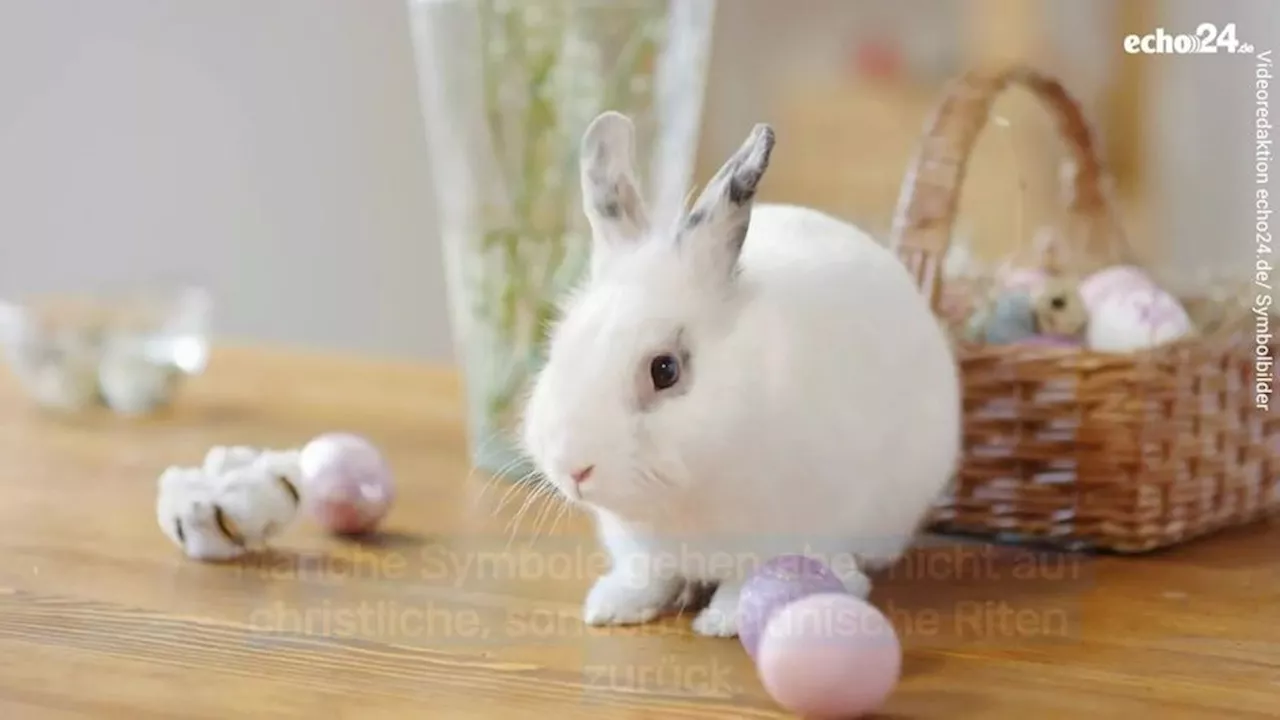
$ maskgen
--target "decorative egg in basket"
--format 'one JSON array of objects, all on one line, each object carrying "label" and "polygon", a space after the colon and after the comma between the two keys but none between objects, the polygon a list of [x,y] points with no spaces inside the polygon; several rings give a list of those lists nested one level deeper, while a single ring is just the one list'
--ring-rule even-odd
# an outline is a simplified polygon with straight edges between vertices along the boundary
[{"label": "decorative egg in basket", "polygon": [[1087,277],[1080,283],[1079,292],[1089,315],[1087,343],[1092,350],[1103,352],[1130,352],[1161,345],[1184,337],[1193,331],[1192,322],[1179,301],[1163,290],[1142,270],[1131,266],[1112,266],[1099,271]]}]

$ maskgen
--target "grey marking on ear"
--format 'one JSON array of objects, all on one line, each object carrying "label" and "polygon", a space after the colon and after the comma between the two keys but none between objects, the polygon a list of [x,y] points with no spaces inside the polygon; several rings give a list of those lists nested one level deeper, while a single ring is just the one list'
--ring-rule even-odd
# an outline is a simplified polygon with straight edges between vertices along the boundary
[{"label": "grey marking on ear", "polygon": [[728,194],[729,200],[734,204],[740,206],[754,199],[759,184],[770,163],[771,155],[776,140],[774,131],[769,126],[761,124],[756,126],[746,147],[747,153],[741,153],[735,158],[730,171]]},{"label": "grey marking on ear", "polygon": [[750,203],[755,198],[758,187],[769,165],[775,141],[775,133],[767,124],[758,124],[734,154],[718,171],[704,189],[684,223],[683,230],[693,229],[711,220],[718,222],[726,215],[737,215],[737,211]]},{"label": "grey marking on ear", "polygon": [[175,533],[181,545],[185,547],[186,539],[184,527],[181,518],[175,518],[174,523]]},{"label": "grey marking on ear", "polygon": [[734,204],[740,206],[754,199],[758,185],[763,174],[762,169],[751,169],[744,171],[739,169],[735,171],[731,178],[728,191],[729,200]]},{"label": "grey marking on ear", "polygon": [[738,273],[737,261],[746,240],[751,219],[751,206],[760,183],[768,167],[775,142],[775,132],[766,124],[757,124],[739,147],[702,190],[676,236],[676,246],[689,248],[701,272],[709,277],[733,279]]},{"label": "grey marking on ear", "polygon": [[618,183],[614,182],[607,191],[602,192],[600,196],[596,200],[595,208],[597,213],[603,218],[611,220],[616,220],[622,217],[622,209],[621,192]]},{"label": "grey marking on ear", "polygon": [[635,178],[634,137],[635,130],[632,121],[620,113],[609,111],[601,114],[588,125],[580,144],[580,171],[583,202],[593,233],[593,269],[611,247],[643,240],[649,224],[648,212]]}]

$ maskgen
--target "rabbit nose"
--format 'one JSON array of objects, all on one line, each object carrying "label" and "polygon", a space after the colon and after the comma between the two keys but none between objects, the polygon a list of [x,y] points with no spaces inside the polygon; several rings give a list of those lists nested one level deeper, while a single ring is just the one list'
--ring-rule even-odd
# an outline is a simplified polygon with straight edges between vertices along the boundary
[{"label": "rabbit nose", "polygon": [[580,485],[588,480],[594,469],[594,465],[588,465],[571,473],[571,477],[576,484]]}]

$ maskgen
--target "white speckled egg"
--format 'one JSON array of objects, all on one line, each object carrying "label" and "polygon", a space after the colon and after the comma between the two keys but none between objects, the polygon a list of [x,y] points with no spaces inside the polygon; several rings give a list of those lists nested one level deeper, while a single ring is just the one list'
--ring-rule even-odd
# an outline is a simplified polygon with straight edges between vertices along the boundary
[{"label": "white speckled egg", "polygon": [[1129,266],[1113,266],[1094,273],[1080,282],[1079,293],[1089,314],[1086,343],[1093,350],[1103,352],[1130,352],[1161,345],[1184,337],[1192,332],[1193,326],[1188,315],[1177,299],[1157,286],[1142,270]]}]

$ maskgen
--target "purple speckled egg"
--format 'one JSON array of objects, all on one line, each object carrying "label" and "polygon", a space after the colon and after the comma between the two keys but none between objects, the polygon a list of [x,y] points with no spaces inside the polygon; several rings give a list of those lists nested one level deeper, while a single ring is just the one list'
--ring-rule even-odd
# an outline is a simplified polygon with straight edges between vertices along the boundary
[{"label": "purple speckled egg", "polygon": [[739,638],[750,657],[756,658],[761,637],[770,619],[787,604],[808,596],[823,593],[842,593],[846,590],[839,578],[824,564],[818,560],[800,555],[787,555],[774,558],[762,564],[743,586],[739,601]]},{"label": "purple speckled egg", "polygon": [[331,433],[317,437],[304,446],[299,457],[304,502],[311,515],[329,531],[341,534],[358,534],[372,531],[389,511],[394,494],[391,473],[380,452],[367,439],[348,433]]}]

